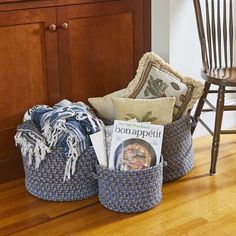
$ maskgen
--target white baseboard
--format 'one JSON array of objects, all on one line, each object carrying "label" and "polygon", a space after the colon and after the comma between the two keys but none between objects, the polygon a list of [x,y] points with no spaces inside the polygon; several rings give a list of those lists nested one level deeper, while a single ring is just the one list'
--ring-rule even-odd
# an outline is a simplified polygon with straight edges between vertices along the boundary
[{"label": "white baseboard", "polygon": [[234,99],[227,99],[227,102],[226,100],[225,105],[236,105],[236,98],[232,98]]}]

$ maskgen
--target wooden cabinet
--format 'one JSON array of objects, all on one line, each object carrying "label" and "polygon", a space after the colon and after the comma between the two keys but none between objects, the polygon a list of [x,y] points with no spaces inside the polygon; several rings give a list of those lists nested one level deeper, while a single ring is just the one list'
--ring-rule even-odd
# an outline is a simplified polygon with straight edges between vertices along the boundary
[{"label": "wooden cabinet", "polygon": [[88,97],[103,95],[126,86],[133,77],[139,60],[143,53],[150,50],[150,0],[115,0],[106,1],[72,0],[66,1],[62,0],[44,1],[0,1],[0,114],[0,183],[14,178],[22,174],[22,167],[18,152],[14,146],[14,136],[17,124],[21,123],[24,112],[30,107],[36,104],[52,104],[64,98],[76,101],[80,100],[86,102]]},{"label": "wooden cabinet", "polygon": [[56,35],[47,30],[48,25],[56,20],[56,14],[55,9],[35,9],[33,10],[10,11],[0,13],[0,104],[0,182],[3,177],[5,180],[5,175],[14,176],[15,169],[18,169],[21,164],[19,157],[19,150],[17,153],[14,143],[14,137],[16,130],[16,126],[22,122],[22,116],[27,109],[35,104],[53,103],[60,99],[60,93],[58,76],[57,55],[57,39]]},{"label": "wooden cabinet", "polygon": [[126,0],[74,6],[60,7],[57,12],[58,20],[59,25],[68,24],[68,29],[58,30],[59,42],[59,54],[61,82],[61,93],[62,97],[69,98],[73,100],[81,100],[87,102],[88,96],[101,96],[117,89],[124,88],[133,76],[138,59],[144,50],[143,46],[143,30],[141,16],[143,12],[142,1],[132,0]]}]

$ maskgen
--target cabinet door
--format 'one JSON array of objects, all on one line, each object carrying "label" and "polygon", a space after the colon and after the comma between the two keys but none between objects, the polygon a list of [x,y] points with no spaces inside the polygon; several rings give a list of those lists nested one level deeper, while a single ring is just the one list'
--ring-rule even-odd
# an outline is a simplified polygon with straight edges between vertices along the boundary
[{"label": "cabinet door", "polygon": [[76,101],[80,100],[86,102],[88,97],[101,96],[116,90],[126,87],[128,83],[134,76],[138,61],[144,52],[149,49],[145,48],[144,37],[144,9],[142,0],[125,0],[121,1],[113,1],[98,3],[77,5],[58,8],[57,15],[58,24],[62,26],[58,31],[59,52],[61,87],[61,96]]},{"label": "cabinet door", "polygon": [[10,178],[18,174],[21,164],[21,160],[15,147],[14,142],[14,137],[16,130],[16,126],[22,122],[24,112],[33,105],[38,104],[50,104],[59,100],[60,96],[58,68],[57,39],[57,33],[47,30],[50,24],[56,24],[56,13],[55,9],[40,9],[38,10],[22,10],[16,11],[0,12],[0,104],[0,183],[4,177]]}]

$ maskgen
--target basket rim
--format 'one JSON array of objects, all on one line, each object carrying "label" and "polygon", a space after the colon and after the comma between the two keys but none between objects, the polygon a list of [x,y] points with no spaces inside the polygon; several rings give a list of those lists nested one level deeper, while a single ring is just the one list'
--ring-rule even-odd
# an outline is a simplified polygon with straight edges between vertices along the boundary
[{"label": "basket rim", "polygon": [[161,167],[159,166],[163,166],[164,159],[162,154],[160,160],[160,161],[160,163],[159,164],[154,166],[148,167],[144,169],[138,170],[129,170],[125,171],[119,170],[109,169],[108,167],[102,166],[97,164],[96,167],[97,168],[104,171],[104,170],[109,172],[112,173],[122,173],[126,174],[143,173],[149,171],[155,170],[159,168]]},{"label": "basket rim", "polygon": [[180,123],[186,120],[187,121],[191,122],[191,115],[187,115],[185,116],[180,118],[180,119],[172,121],[172,122],[165,125],[164,124],[164,128],[169,127],[176,124]]}]

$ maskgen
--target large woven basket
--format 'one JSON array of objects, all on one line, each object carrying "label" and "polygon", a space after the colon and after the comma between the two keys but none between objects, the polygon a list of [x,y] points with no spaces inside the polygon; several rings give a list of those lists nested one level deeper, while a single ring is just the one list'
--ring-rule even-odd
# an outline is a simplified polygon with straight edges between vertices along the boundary
[{"label": "large woven basket", "polygon": [[191,120],[190,116],[187,116],[174,122],[166,125],[165,124],[162,152],[164,159],[167,163],[163,170],[163,182],[167,182],[175,180],[185,175],[193,169],[194,163],[193,147],[192,143],[191,128]]},{"label": "large woven basket", "polygon": [[163,158],[161,162],[158,166],[151,167],[143,170],[135,171],[119,171],[111,170],[107,168],[101,166],[97,166],[97,174],[99,189],[99,199],[103,206],[109,209],[114,211],[127,213],[136,212],[140,212],[148,210],[156,206],[161,201],[162,197],[163,168]]},{"label": "large woven basket", "polygon": [[34,164],[29,166],[28,163],[28,156],[22,156],[23,160],[24,167],[25,173],[25,185],[28,192],[37,197],[45,200],[58,201],[68,201],[84,199],[92,196],[97,194],[98,190],[97,180],[93,178],[93,174],[96,169],[96,156],[93,147],[89,147],[79,158],[76,165],[76,170],[74,174],[70,180],[63,182],[63,178],[66,164],[66,156],[63,148],[58,147],[53,149],[52,150],[41,163],[38,169],[34,169]]}]

